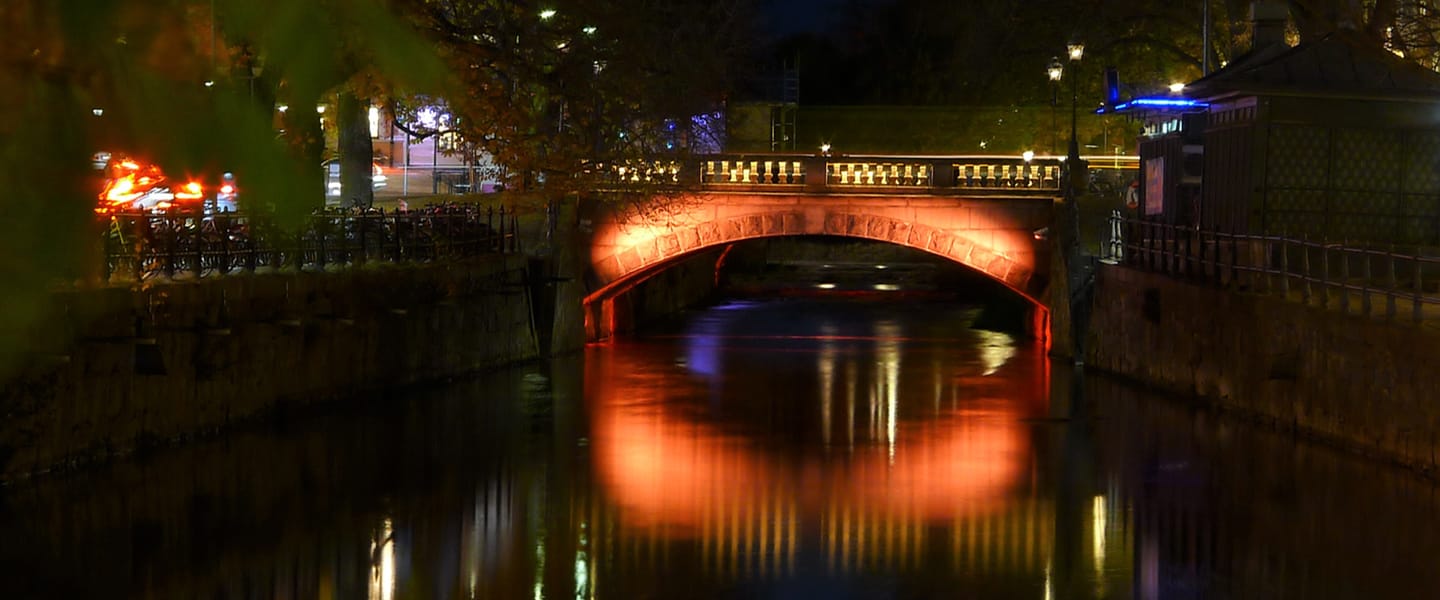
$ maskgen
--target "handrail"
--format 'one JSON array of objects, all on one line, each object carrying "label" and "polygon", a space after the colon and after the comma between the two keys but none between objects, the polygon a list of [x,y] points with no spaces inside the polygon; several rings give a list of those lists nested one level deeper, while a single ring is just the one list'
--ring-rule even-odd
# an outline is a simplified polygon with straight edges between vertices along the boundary
[{"label": "handrail", "polygon": [[141,282],[153,279],[198,278],[285,269],[293,270],[342,268],[374,263],[442,262],[489,254],[519,253],[520,249],[514,210],[449,206],[412,211],[316,212],[299,230],[283,230],[267,215],[226,212],[207,214],[199,211],[154,213],[132,212],[109,214],[104,217],[102,280],[108,283],[126,281]]},{"label": "handrail", "polygon": [[1271,294],[1328,308],[1334,300],[1341,312],[1376,316],[1375,299],[1384,300],[1384,317],[1388,320],[1396,319],[1401,301],[1410,304],[1410,320],[1418,324],[1440,317],[1440,310],[1427,315],[1427,307],[1440,305],[1440,289],[1432,293],[1429,289],[1440,284],[1440,254],[1425,254],[1423,246],[1404,253],[1392,245],[1382,249],[1365,245],[1273,235],[1231,233],[1123,217],[1116,210],[1109,219],[1101,260],[1225,288]]},{"label": "handrail", "polygon": [[900,193],[961,191],[968,193],[1053,196],[1059,194],[1063,161],[1057,158],[1034,158],[1027,160],[1020,156],[957,155],[953,156],[899,156],[768,154],[695,155],[687,161],[657,161],[604,165],[602,179],[622,184],[652,184],[697,187],[701,189],[802,190],[806,193],[873,191],[881,193]]}]

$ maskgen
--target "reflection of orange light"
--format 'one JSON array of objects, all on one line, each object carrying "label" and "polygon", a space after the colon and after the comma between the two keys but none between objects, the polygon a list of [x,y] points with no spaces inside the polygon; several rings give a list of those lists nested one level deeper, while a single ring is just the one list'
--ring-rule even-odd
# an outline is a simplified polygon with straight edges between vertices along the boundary
[{"label": "reflection of orange light", "polygon": [[695,536],[720,512],[762,501],[775,505],[802,505],[813,511],[825,504],[836,503],[889,514],[905,514],[932,521],[1000,509],[1030,460],[1019,413],[1025,402],[997,402],[955,411],[936,420],[899,425],[893,459],[885,443],[856,446],[849,453],[830,458],[811,456],[794,465],[760,450],[758,445],[683,413],[669,397],[686,393],[687,377],[648,374],[645,381],[636,381],[634,370],[616,363],[614,354],[587,358],[586,392],[592,407],[592,447],[599,478],[620,509],[626,526],[645,529],[662,526],[668,535]]},{"label": "reflection of orange light", "polygon": [[221,193],[226,195],[234,193],[234,186],[227,184],[221,187],[220,190]]}]

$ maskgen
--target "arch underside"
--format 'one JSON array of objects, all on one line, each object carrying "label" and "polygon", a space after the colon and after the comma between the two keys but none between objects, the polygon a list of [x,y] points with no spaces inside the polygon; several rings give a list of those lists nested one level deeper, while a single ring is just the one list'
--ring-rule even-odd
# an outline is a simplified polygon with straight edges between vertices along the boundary
[{"label": "arch underside", "polygon": [[[891,243],[920,250],[946,258],[985,274],[1039,305],[1037,290],[1030,289],[1035,274],[1033,249],[1023,253],[1003,250],[977,240],[975,236],[881,215],[845,212],[828,212],[816,223],[800,210],[736,216],[688,225],[672,225],[655,229],[655,235],[638,237],[635,243],[616,247],[614,251],[594,259],[591,266],[598,287],[587,296],[587,302],[604,297],[638,279],[642,279],[672,260],[702,249],[753,239],[782,236],[823,235],[857,238]],[[995,230],[983,230],[990,238]]]}]

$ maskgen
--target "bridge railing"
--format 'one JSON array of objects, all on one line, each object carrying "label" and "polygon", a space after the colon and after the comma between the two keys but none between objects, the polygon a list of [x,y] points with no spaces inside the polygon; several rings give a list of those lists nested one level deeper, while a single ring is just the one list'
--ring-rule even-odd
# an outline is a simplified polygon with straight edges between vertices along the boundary
[{"label": "bridge railing", "polygon": [[686,162],[675,160],[643,161],[597,165],[601,181],[628,186],[651,185],[733,190],[770,191],[788,190],[816,194],[835,192],[915,193],[1054,196],[1060,193],[1062,160],[1057,158],[1034,158],[1028,161],[1019,156],[832,156],[777,154],[736,155],[697,155]]},{"label": "bridge railing", "polygon": [[719,155],[699,157],[698,182],[702,187],[729,188],[739,186],[763,189],[791,187],[813,193],[856,191],[860,189],[904,193],[913,191],[1018,194],[1054,194],[1060,191],[1061,160],[1051,158],[1024,159],[1018,156],[828,156],[764,154],[760,155]]},{"label": "bridge railing", "polygon": [[1298,302],[1368,316],[1382,316],[1388,320],[1402,319],[1401,310],[1408,312],[1408,320],[1418,323],[1440,320],[1440,253],[1423,247],[1401,248],[1269,235],[1235,234],[1125,218],[1115,213],[1110,219],[1101,260],[1230,289],[1276,295]]},{"label": "bridge railing", "polygon": [[376,263],[432,262],[519,251],[514,211],[448,205],[415,211],[317,212],[298,230],[281,229],[270,216],[240,213],[203,214],[199,212],[119,213],[105,216],[102,279],[106,282],[205,277],[283,269],[333,269]]}]

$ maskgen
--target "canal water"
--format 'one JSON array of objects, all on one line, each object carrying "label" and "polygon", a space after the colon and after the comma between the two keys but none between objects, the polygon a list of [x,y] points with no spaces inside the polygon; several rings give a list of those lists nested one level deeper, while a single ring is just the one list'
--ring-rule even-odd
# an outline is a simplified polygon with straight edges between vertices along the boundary
[{"label": "canal water", "polygon": [[326,415],[296,415],[203,442],[0,490],[0,572],[5,598],[605,598],[1374,598],[1439,596],[1440,522],[1435,485],[1411,475],[1047,361],[1043,347],[1008,334],[971,328],[980,311],[962,305],[853,298],[729,302],[694,314],[671,330],[587,349],[584,356],[513,369],[432,389],[358,401]]}]

